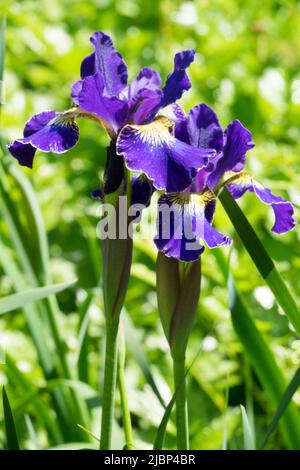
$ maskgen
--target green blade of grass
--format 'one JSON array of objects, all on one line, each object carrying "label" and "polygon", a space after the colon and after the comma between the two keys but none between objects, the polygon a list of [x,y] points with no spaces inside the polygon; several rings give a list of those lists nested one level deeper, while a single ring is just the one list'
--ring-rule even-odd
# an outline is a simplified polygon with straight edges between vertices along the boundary
[{"label": "green blade of grass", "polygon": [[[22,372],[18,368],[9,354],[5,354],[5,367],[3,369],[6,373],[9,382],[14,389],[18,390],[18,393],[21,393],[23,397],[21,401],[13,410],[14,416],[16,421],[21,417],[30,409],[31,414],[33,413],[37,420],[43,424],[49,433],[49,441],[53,443],[59,443],[63,438],[60,429],[58,421],[49,411],[49,403],[42,399],[41,394],[37,394],[36,389]],[[0,420],[0,427],[2,423]]]},{"label": "green blade of grass", "polygon": [[162,450],[166,431],[168,422],[175,402],[176,394],[174,393],[165,410],[161,421],[158,427],[156,435],[153,446],[153,450]]},{"label": "green blade of grass", "polygon": [[242,416],[243,433],[244,441],[244,450],[255,450],[255,443],[254,438],[250,424],[246,410],[244,406],[240,405]]},{"label": "green blade of grass", "polygon": [[5,37],[6,23],[6,19],[4,16],[0,21],[0,109],[3,102],[4,97],[3,96],[3,83],[4,69],[5,49]]},{"label": "green blade of grass", "polygon": [[291,401],[295,393],[300,385],[300,367],[294,375],[291,381],[285,391],[281,399],[278,407],[272,421],[269,426],[262,442],[261,449],[263,449],[267,443],[268,439],[276,428],[287,407]]},{"label": "green blade of grass", "polygon": [[128,314],[124,315],[124,323],[127,342],[129,349],[142,371],[147,382],[150,386],[155,394],[161,405],[165,408],[165,404],[163,399],[156,384],[149,365],[148,361],[146,357],[143,349],[141,345],[141,341]]},{"label": "green blade of grass", "polygon": [[249,222],[237,203],[226,188],[220,193],[219,198],[227,214],[250,256],[263,278],[269,286],[273,293],[279,305],[280,305],[299,336],[300,336],[300,313],[294,299],[273,262],[257,235],[255,231]]},{"label": "green blade of grass", "polygon": [[[166,431],[168,422],[176,399],[176,390],[175,390],[173,395],[167,406],[165,409],[162,419],[158,428],[157,431],[155,439],[154,438],[153,450],[162,450],[163,445]],[[188,368],[187,368],[185,373],[185,377],[187,376],[194,365],[202,349],[202,346],[194,357]]]},{"label": "green blade of grass", "polygon": [[11,409],[11,407],[4,386],[3,388],[3,396],[2,394],[3,403],[4,417],[6,434],[7,446],[8,450],[20,450],[17,434],[13,416]]},{"label": "green blade of grass", "polygon": [[88,319],[88,311],[92,301],[93,297],[93,293],[88,293],[87,297],[83,302],[79,309],[78,339],[77,367],[78,371],[78,376],[80,381],[88,383]]},{"label": "green blade of grass", "polygon": [[[38,260],[38,265],[35,267],[37,271],[36,275],[40,283],[51,284],[51,275],[49,254],[47,236],[44,225],[42,216],[36,196],[30,182],[22,172],[8,157],[3,160],[4,170],[12,176],[22,196],[22,202],[24,207],[24,211],[27,215],[28,227],[30,234],[30,239],[33,244],[32,250],[38,249],[38,255],[34,258]],[[53,340],[55,344],[57,354],[57,358],[60,363],[64,374],[68,379],[72,379],[71,371],[66,356],[66,348],[60,334],[57,318],[60,313],[55,296],[53,295],[46,299],[45,304],[47,311],[47,316]],[[71,390],[72,399],[76,413],[79,421],[87,427],[89,426],[89,413],[86,403],[78,398],[76,391]],[[14,221],[17,228],[18,221]]]},{"label": "green blade of grass", "polygon": [[[259,380],[270,399],[275,409],[277,407],[286,388],[286,382],[280,370],[275,361],[274,357],[265,340],[255,324],[243,301],[237,292],[231,275],[229,277],[229,307],[234,328],[237,333],[255,372]],[[300,417],[299,412],[295,405],[290,402],[286,409],[282,419],[281,426],[287,446],[291,449],[300,449]]]},{"label": "green blade of grass", "polygon": [[18,308],[22,308],[27,304],[33,303],[39,300],[44,299],[51,295],[65,290],[76,283],[76,280],[73,280],[66,283],[64,283],[42,287],[27,290],[17,294],[10,295],[0,299],[0,314],[7,313]]}]

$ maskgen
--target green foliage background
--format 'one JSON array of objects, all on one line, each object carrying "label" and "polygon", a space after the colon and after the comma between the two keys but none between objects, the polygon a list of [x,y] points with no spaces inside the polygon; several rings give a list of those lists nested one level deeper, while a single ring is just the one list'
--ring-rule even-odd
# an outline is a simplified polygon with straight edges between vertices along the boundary
[{"label": "green foliage background", "polygon": [[[20,136],[25,122],[33,113],[49,109],[67,109],[71,103],[69,96],[70,84],[78,79],[81,60],[90,52],[89,36],[96,30],[103,30],[112,35],[115,44],[126,59],[131,80],[142,66],[153,66],[165,77],[172,70],[174,52],[192,47],[199,53],[189,71],[193,87],[181,100],[185,110],[203,101],[214,107],[224,127],[234,118],[240,119],[252,132],[256,146],[248,157],[248,168],[261,183],[293,202],[299,215],[300,95],[300,5],[298,1],[252,0],[246,3],[239,0],[200,0],[193,2],[174,0],[91,0],[87,2],[75,0],[25,0],[16,2],[0,1],[1,11],[7,18],[4,82],[5,100],[1,110],[1,135],[5,142]],[[54,282],[63,282],[78,277],[77,285],[58,295],[60,331],[66,343],[68,358],[75,374],[78,354],[78,311],[87,294],[92,295],[87,339],[88,367],[85,378],[90,387],[79,391],[89,398],[96,398],[102,380],[101,361],[103,348],[104,322],[100,284],[101,262],[95,230],[99,205],[89,195],[102,178],[107,140],[103,132],[92,122],[82,122],[80,143],[66,155],[37,155],[34,171],[22,170],[33,185],[41,208],[48,236]],[[250,414],[252,402],[257,443],[261,441],[274,412],[268,396],[255,376],[232,326],[228,305],[228,295],[215,252],[206,250],[203,256],[203,288],[196,322],[189,345],[188,363],[198,356],[190,372],[189,388],[191,447],[195,449],[219,449],[227,433],[227,446],[234,449],[243,447],[242,421],[239,405],[244,403]],[[133,325],[127,333],[129,345],[138,339],[165,403],[171,398],[172,379],[168,350],[159,321],[155,292],[155,248],[151,240],[146,243],[136,243],[133,270],[126,302],[126,309]],[[236,236],[220,204],[215,223],[223,232],[233,235],[232,268],[237,286],[287,380],[291,379],[300,360],[300,341],[276,305],[271,295]],[[272,212],[258,203],[253,195],[246,194],[241,205],[297,299],[300,299],[300,261],[299,228],[281,237],[271,234]],[[139,448],[149,448],[163,414],[163,408],[142,372],[136,347],[128,348],[126,377],[136,443]],[[20,309],[0,318],[0,342],[13,364],[34,390],[39,389],[42,402],[52,405],[22,310]],[[16,425],[22,448],[49,447],[64,443],[51,437],[34,401],[29,400],[22,413],[16,413]],[[8,363],[4,361],[0,371],[0,382],[5,383],[13,411],[24,399],[24,388],[7,373]],[[23,276],[24,287],[33,287],[22,271],[4,214],[0,212],[1,250],[10,254]],[[0,257],[0,296],[14,293],[14,283]],[[11,180],[10,196],[21,221],[26,217],[21,196]],[[39,264],[37,245],[29,227],[25,243],[29,248],[33,267]],[[89,429],[98,436],[100,406],[97,401],[92,411]],[[269,440],[268,448],[283,449],[287,446],[278,429]],[[120,410],[117,406],[114,447],[122,447]],[[171,419],[166,438],[166,447],[175,447],[175,425]],[[5,446],[3,420],[0,426],[0,442]],[[300,393],[295,393],[294,402],[300,406]],[[45,331],[44,341],[55,351]]]}]

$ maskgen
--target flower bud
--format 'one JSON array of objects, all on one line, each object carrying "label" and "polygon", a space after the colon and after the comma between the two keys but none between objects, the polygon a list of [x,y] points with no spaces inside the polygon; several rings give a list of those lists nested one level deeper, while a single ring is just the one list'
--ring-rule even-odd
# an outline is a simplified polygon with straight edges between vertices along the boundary
[{"label": "flower bud", "polygon": [[132,260],[132,239],[128,233],[128,209],[125,194],[123,161],[121,157],[116,154],[115,144],[112,142],[110,146],[107,150],[107,163],[105,175],[104,195],[103,202],[111,204],[115,210],[110,214],[108,214],[108,224],[113,224],[115,230],[112,230],[113,236],[108,236],[101,240],[103,274],[102,272],[104,304],[106,320],[109,322],[118,322],[120,313],[123,306],[127,289],[129,279]]},{"label": "flower bud", "polygon": [[163,328],[170,347],[173,359],[184,358],[189,336],[194,320],[200,295],[201,283],[201,263],[200,259],[191,263],[185,263],[172,258],[167,257],[160,251],[157,258],[157,289],[158,307]]}]

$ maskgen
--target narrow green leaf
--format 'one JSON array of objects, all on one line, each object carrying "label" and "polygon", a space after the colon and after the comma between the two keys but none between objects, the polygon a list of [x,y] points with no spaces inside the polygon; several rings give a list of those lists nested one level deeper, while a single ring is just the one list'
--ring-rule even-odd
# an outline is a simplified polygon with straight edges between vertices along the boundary
[{"label": "narrow green leaf", "polygon": [[144,375],[147,382],[150,386],[157,397],[162,406],[165,408],[165,404],[163,399],[156,384],[149,365],[148,361],[146,357],[143,349],[141,345],[141,341],[133,325],[129,315],[124,315],[124,323],[127,341],[128,346],[137,363],[141,369]]},{"label": "narrow green leaf", "polygon": [[174,393],[166,408],[161,421],[157,430],[157,431],[153,446],[153,450],[162,450],[166,431],[167,426],[174,404],[175,404],[176,394]]},{"label": "narrow green leaf", "polygon": [[[277,407],[285,390],[286,386],[285,380],[280,370],[275,361],[274,357],[265,340],[255,324],[243,301],[237,292],[231,274],[228,281],[229,287],[229,306],[233,325],[237,333],[255,372],[259,380],[275,408]],[[287,446],[291,449],[300,449],[300,417],[298,409],[293,403],[289,403],[283,416],[281,425]]]},{"label": "narrow green leaf", "polygon": [[89,321],[88,312],[89,308],[93,298],[93,293],[88,293],[87,297],[83,302],[79,309],[78,339],[78,347],[77,360],[78,376],[80,381],[88,383],[88,319]]},{"label": "narrow green leaf", "polygon": [[33,303],[39,300],[44,299],[51,295],[58,293],[68,288],[76,283],[76,279],[68,282],[59,284],[36,288],[24,291],[20,293],[7,296],[3,298],[0,298],[0,314],[7,313],[18,308],[23,308],[27,304]]},{"label": "narrow green leaf", "polygon": [[[0,21],[0,81],[2,81],[3,80],[4,70],[5,48],[5,37],[6,23],[6,19],[4,16]],[[1,83],[0,86],[0,104],[2,103],[1,88]]]},{"label": "narrow green leaf", "polygon": [[[270,425],[269,426],[265,435],[261,447],[262,450],[264,448],[270,436],[276,428],[287,407],[291,401],[293,396],[299,387],[300,385],[300,367],[294,375],[291,381],[285,391],[281,399],[278,407]],[[300,428],[299,430],[298,432],[300,432]]]},{"label": "narrow green leaf", "polygon": [[[176,389],[173,395],[166,408],[159,426],[156,435],[153,446],[153,450],[162,450],[163,445],[167,426],[176,398]],[[200,353],[202,348],[201,347],[186,370],[185,374],[185,378],[186,377],[195,363]]]},{"label": "narrow green leaf", "polygon": [[[38,263],[36,267],[36,275],[40,283],[45,284],[51,284],[51,274],[49,252],[47,237],[42,215],[37,199],[31,184],[24,174],[17,165],[13,164],[11,160],[4,160],[4,165],[6,170],[14,179],[22,195],[22,201],[27,217],[28,228],[30,233],[30,240],[33,244],[33,249],[38,251],[38,255],[35,259]],[[72,374],[68,362],[66,355],[66,348],[63,340],[62,340],[57,318],[60,313],[56,298],[53,294],[47,298],[44,306],[47,310],[47,319],[48,319],[52,337],[56,348],[57,358],[61,365],[64,375],[70,379]],[[81,422],[87,426],[89,425],[89,416],[88,409],[85,402],[80,400],[75,391],[71,390],[72,399],[75,410],[71,414],[75,412]]]},{"label": "narrow green leaf", "polygon": [[242,416],[243,433],[244,441],[244,450],[255,450],[255,446],[254,437],[252,431],[247,414],[246,410],[245,410],[244,406],[240,405]]},{"label": "narrow green leaf", "polygon": [[2,394],[3,401],[3,405],[5,425],[7,444],[8,451],[9,450],[20,450],[17,434],[13,416],[12,413],[10,404],[4,386],[3,388],[3,396]]},{"label": "narrow green leaf", "polygon": [[223,189],[219,196],[219,198],[232,223],[243,243],[245,247],[260,273],[272,291],[278,303],[282,308],[286,315],[300,337],[300,314],[295,301],[289,290],[285,284],[281,276],[253,228],[240,208],[227,189]]}]

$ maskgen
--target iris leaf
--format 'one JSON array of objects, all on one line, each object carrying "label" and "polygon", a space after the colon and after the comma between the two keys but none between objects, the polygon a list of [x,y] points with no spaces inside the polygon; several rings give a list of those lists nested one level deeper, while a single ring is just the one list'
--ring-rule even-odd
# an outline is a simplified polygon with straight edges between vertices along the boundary
[{"label": "iris leaf", "polygon": [[20,450],[17,434],[14,420],[10,405],[9,400],[4,387],[3,388],[3,396],[2,394],[3,403],[4,417],[6,434],[7,446],[8,450]]},{"label": "iris leaf", "polygon": [[254,438],[251,427],[246,410],[241,404],[242,422],[243,427],[244,445],[244,450],[255,450],[255,443]]},{"label": "iris leaf", "polygon": [[255,231],[240,208],[227,189],[223,189],[219,198],[226,212],[249,254],[260,273],[272,291],[278,303],[283,310],[300,337],[300,313],[296,303],[292,295],[283,280],[275,265],[258,237]]},{"label": "iris leaf", "polygon": [[141,342],[137,332],[136,332],[133,324],[128,315],[124,316],[124,322],[127,341],[128,346],[132,354],[137,362],[143,373],[147,382],[150,386],[157,397],[162,406],[165,408],[165,404],[163,399],[156,384],[149,365],[148,361],[141,345]]},{"label": "iris leaf", "polygon": [[0,299],[0,314],[7,313],[11,311],[22,307],[27,304],[33,303],[39,300],[47,298],[50,295],[55,294],[64,290],[68,288],[74,284],[77,280],[73,280],[66,283],[64,283],[42,287],[26,290],[20,293],[11,295],[5,297]]},{"label": "iris leaf", "polygon": [[299,387],[300,385],[300,367],[294,375],[291,381],[285,391],[280,401],[279,405],[273,418],[268,428],[263,440],[261,447],[263,449],[267,443],[270,436],[276,428],[280,419],[283,415],[293,396]]},{"label": "iris leaf", "polygon": [[[228,281],[230,294],[229,295],[229,307],[234,328],[242,344],[256,374],[259,380],[270,399],[274,407],[277,407],[286,388],[286,383],[282,373],[277,365],[273,355],[264,338],[256,326],[254,321],[243,301],[236,290],[232,276],[230,274]],[[293,403],[289,403],[282,418],[281,426],[288,448],[293,449],[300,449],[300,436],[299,432],[300,426],[300,417],[298,409]]]}]

